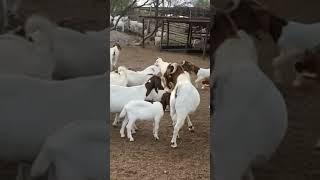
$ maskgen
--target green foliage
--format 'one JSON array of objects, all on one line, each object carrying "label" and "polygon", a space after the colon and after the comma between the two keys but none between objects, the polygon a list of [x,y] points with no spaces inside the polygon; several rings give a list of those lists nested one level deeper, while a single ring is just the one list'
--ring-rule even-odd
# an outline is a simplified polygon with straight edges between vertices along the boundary
[{"label": "green foliage", "polygon": [[112,16],[118,15],[119,14],[135,0],[111,0],[110,3],[110,12]]},{"label": "green foliage", "polygon": [[194,7],[200,7],[205,8],[210,6],[210,1],[208,0],[193,0],[192,3]]}]

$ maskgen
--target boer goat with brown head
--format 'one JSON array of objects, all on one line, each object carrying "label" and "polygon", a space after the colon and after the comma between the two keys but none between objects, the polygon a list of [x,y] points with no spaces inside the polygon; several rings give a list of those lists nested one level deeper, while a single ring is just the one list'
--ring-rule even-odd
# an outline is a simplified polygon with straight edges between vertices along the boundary
[{"label": "boer goat with brown head", "polygon": [[158,93],[158,90],[164,90],[164,87],[162,86],[161,79],[159,76],[152,76],[145,84],[137,86],[127,87],[114,85],[110,85],[110,113],[116,113],[116,116],[113,125],[116,126],[119,120],[118,115],[118,114],[129,101],[134,100],[145,100],[147,96],[151,93],[152,90],[155,90],[156,93]]}]

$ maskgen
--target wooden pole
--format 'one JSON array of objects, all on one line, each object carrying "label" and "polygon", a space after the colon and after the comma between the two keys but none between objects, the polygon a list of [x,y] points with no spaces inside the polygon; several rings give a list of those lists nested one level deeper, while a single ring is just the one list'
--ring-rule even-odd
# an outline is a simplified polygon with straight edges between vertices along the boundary
[{"label": "wooden pole", "polygon": [[143,26],[142,31],[142,38],[143,36],[142,41],[142,47],[145,48],[145,41],[144,34],[145,22],[145,18],[143,18],[142,21]]},{"label": "wooden pole", "polygon": [[206,32],[205,41],[204,39],[204,43],[203,47],[204,45],[203,50],[203,59],[205,59],[205,57],[207,46],[207,42],[209,31],[209,24],[207,24]]},{"label": "wooden pole", "polygon": [[191,43],[192,29],[192,24],[190,21],[189,25],[189,29],[187,41],[187,48],[191,47]]},{"label": "wooden pole", "polygon": [[188,30],[188,34],[187,39],[186,48],[190,47],[189,46],[189,42],[190,34],[191,23],[187,24],[189,25]]},{"label": "wooden pole", "polygon": [[160,49],[162,49],[162,42],[163,38],[164,26],[164,20],[162,20],[162,27],[161,36],[160,45]]},{"label": "wooden pole", "polygon": [[169,20],[167,20],[167,48],[169,45]]}]

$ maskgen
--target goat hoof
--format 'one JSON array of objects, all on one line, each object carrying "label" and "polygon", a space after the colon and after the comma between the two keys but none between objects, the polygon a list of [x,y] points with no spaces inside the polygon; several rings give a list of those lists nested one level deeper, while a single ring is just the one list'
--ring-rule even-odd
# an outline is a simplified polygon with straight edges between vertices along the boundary
[{"label": "goat hoof", "polygon": [[173,142],[171,142],[171,146],[172,148],[176,148],[177,146],[177,144]]},{"label": "goat hoof", "polygon": [[157,137],[154,138],[156,142],[157,141],[160,139]]},{"label": "goat hoof", "polygon": [[125,136],[126,135],[121,135],[121,138],[124,138]]},{"label": "goat hoof", "polygon": [[132,138],[130,138],[130,142],[133,142],[135,140]]},{"label": "goat hoof", "polygon": [[195,127],[191,126],[188,128],[190,132],[194,132],[194,128]]}]

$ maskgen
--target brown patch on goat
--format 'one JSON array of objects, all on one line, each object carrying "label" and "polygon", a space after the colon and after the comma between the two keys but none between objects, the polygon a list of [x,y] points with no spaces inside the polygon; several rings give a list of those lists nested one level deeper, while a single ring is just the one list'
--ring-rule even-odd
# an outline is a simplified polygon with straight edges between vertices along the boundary
[{"label": "brown patch on goat", "polygon": [[161,78],[159,76],[155,76],[155,75],[151,77],[145,84],[146,90],[147,88],[146,97],[150,94],[153,89],[155,89],[155,92],[158,93],[158,90],[164,90],[164,88],[161,83]]},{"label": "brown patch on goat", "polygon": [[210,80],[211,79],[207,78],[206,79],[202,81],[202,84],[206,85],[210,85]]},{"label": "brown patch on goat", "polygon": [[171,64],[169,64],[165,73],[164,74],[165,82],[166,86],[170,89],[173,89],[177,82],[177,79],[179,75],[184,73],[184,70],[182,66],[178,64],[177,63],[177,67],[175,71],[174,70],[174,66],[172,62]]},{"label": "brown patch on goat", "polygon": [[197,74],[200,68],[192,63],[188,61],[183,61],[182,64],[183,69],[188,72],[190,73],[194,73]]},{"label": "brown patch on goat", "polygon": [[[288,23],[286,20],[275,15],[268,9],[260,4],[252,0],[241,0],[237,8],[236,8],[230,12],[226,13],[217,11],[214,17],[213,21],[215,21],[211,29],[211,33],[216,37],[210,40],[213,44],[212,53],[214,53],[216,49],[223,41],[229,37],[234,33],[230,25],[230,18],[235,24],[238,28],[252,35],[258,39],[261,39],[258,34],[261,32],[269,33],[272,37],[276,43],[281,35],[283,26],[287,25]],[[226,9],[233,5],[231,1],[225,9]]]},{"label": "brown patch on goat", "polygon": [[[308,79],[312,80],[315,80],[320,82],[320,52],[316,53],[309,50],[306,50],[304,53],[303,58],[295,63],[294,67],[296,71],[297,72],[301,74],[304,76],[302,77]],[[316,77],[306,76],[308,75],[303,75],[305,73],[312,74],[316,75]]]},{"label": "brown patch on goat", "polygon": [[161,101],[162,107],[163,105],[163,109],[164,111],[169,104],[170,106],[170,97],[171,93],[167,92],[163,94],[160,103]]},{"label": "brown patch on goat", "polygon": [[255,36],[259,39],[259,37],[258,33],[262,31],[262,32],[269,33],[272,37],[276,43],[281,35],[283,26],[287,25],[288,24],[287,20],[286,20],[275,15],[265,6],[260,3],[260,4],[252,0],[241,0],[238,7],[231,13],[231,17],[232,17],[238,26],[239,28],[244,30],[249,34],[251,34]]}]

